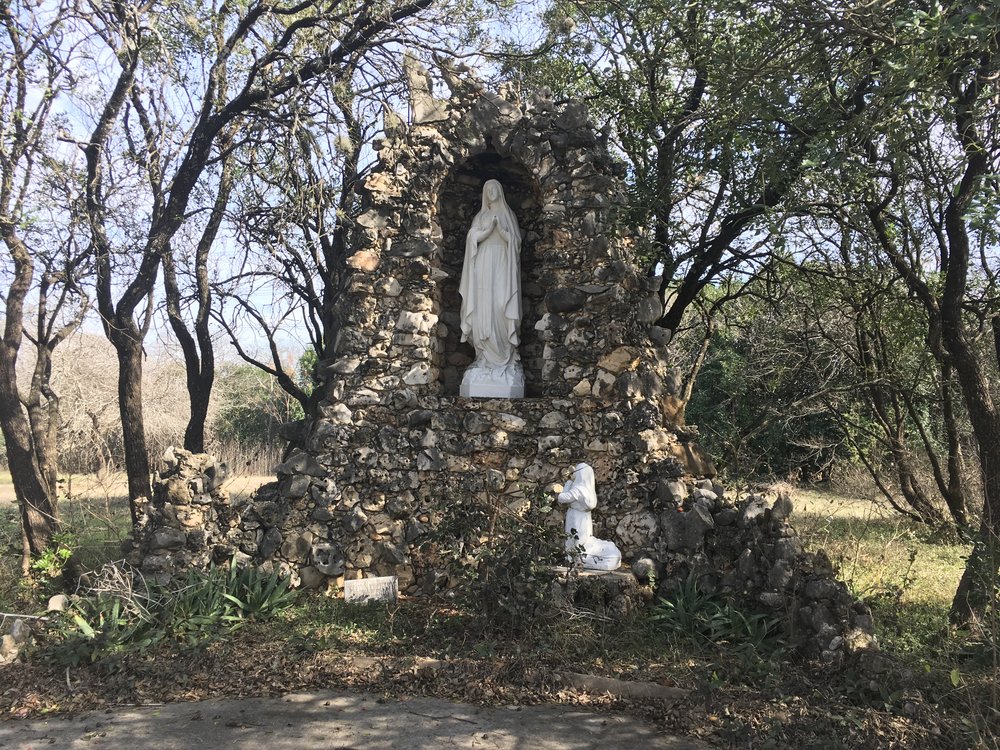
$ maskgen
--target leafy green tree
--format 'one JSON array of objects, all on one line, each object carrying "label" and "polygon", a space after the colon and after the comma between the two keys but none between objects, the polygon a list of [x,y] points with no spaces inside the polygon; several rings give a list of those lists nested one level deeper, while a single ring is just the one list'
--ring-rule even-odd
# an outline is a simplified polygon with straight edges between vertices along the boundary
[{"label": "leafy green tree", "polygon": [[719,0],[693,4],[640,2],[631,0],[587,3],[559,0],[544,14],[550,33],[537,59],[514,58],[510,65],[528,85],[549,85],[565,96],[583,96],[607,126],[627,164],[633,226],[646,228],[649,270],[662,270],[662,291],[670,290],[669,303],[659,325],[675,332],[704,287],[733,271],[745,274],[766,263],[779,235],[781,213],[797,209],[797,188],[804,175],[822,167],[838,137],[852,129],[869,106],[876,85],[871,75],[881,44],[875,40],[863,47],[841,44],[824,16],[829,9],[819,0],[774,3]]},{"label": "leafy green tree", "polygon": [[[854,266],[847,283],[873,273],[904,286],[926,326],[926,350],[910,362],[893,359],[914,349],[899,348],[879,316],[899,308],[897,295],[886,308],[866,305],[850,311],[855,344],[852,380],[863,383],[871,408],[856,425],[888,450],[919,516],[934,515],[907,467],[911,430],[927,449],[936,443],[923,422],[920,389],[887,387],[886,379],[929,372],[927,352],[937,361],[936,374],[920,383],[937,383],[947,442],[947,469],[935,468],[935,481],[954,513],[961,506],[953,378],[971,424],[983,477],[984,501],[980,539],[955,600],[954,619],[964,621],[992,599],[1000,569],[1000,417],[995,401],[1000,333],[997,311],[997,241],[998,107],[1000,9],[993,4],[890,2],[845,4],[828,0],[781,0],[775,3],[716,0],[695,4],[616,2],[584,3],[567,0],[553,3],[545,15],[550,34],[534,59],[515,58],[510,65],[526,82],[548,84],[561,94],[587,97],[627,162],[634,225],[646,228],[650,269],[662,269],[666,311],[658,324],[675,333],[710,284],[767,270],[789,241],[788,227],[800,217],[820,217],[815,226],[834,245],[838,236],[865,246],[878,261]],[[994,347],[984,359],[979,337],[992,335]],[[890,284],[868,288],[875,295],[897,294]]]},{"label": "leafy green tree", "polygon": [[[883,111],[874,130],[844,147],[840,180],[826,184],[824,203],[833,207],[838,230],[862,235],[893,270],[925,317],[927,347],[949,379],[954,374],[972,429],[982,475],[983,501],[979,538],[953,603],[952,618],[961,624],[981,615],[994,599],[1000,567],[1000,409],[995,401],[1000,378],[995,357],[1000,310],[996,285],[1000,256],[997,233],[996,177],[1000,169],[1000,111],[995,105],[1000,89],[1000,9],[994,4],[973,5],[946,1],[929,6],[910,4],[881,8],[882,14],[841,15],[837,20],[846,43],[862,43],[879,33],[893,39],[879,67],[880,91],[896,105]],[[982,347],[978,340],[993,335],[993,349]]]}]

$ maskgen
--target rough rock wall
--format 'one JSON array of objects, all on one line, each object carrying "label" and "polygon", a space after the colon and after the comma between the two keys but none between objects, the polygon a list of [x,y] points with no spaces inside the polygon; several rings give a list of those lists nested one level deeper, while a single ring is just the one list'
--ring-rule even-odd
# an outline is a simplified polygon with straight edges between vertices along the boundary
[{"label": "rough rock wall", "polygon": [[807,553],[789,520],[793,509],[789,496],[781,494],[771,505],[763,496],[747,496],[737,503],[725,496],[720,486],[710,480],[690,480],[672,483],[672,490],[682,499],[673,511],[667,511],[654,518],[646,515],[638,528],[656,527],[651,535],[632,540],[651,545],[634,553],[633,571],[644,579],[655,575],[658,596],[668,598],[692,577],[702,591],[735,599],[748,611],[768,612],[781,618],[792,641],[829,665],[839,665],[845,658],[875,645],[874,630],[870,609],[851,594],[824,553]]},{"label": "rough rock wall", "polygon": [[[657,596],[669,597],[692,576],[702,591],[735,598],[749,611],[766,611],[781,616],[792,642],[832,666],[874,645],[871,611],[853,598],[823,554],[806,553],[789,520],[791,501],[781,496],[772,506],[756,495],[734,504],[713,481],[688,479],[663,482],[660,513],[644,509],[613,518],[602,533],[616,539],[632,564],[632,572],[644,583],[655,583]],[[143,520],[128,558],[145,575],[162,582],[182,575],[189,569],[236,558],[240,562],[280,568],[300,587],[342,583],[351,560],[367,572],[399,575],[400,588],[412,592],[419,583],[411,562],[411,545],[422,540],[439,516],[440,508],[417,510],[416,495],[409,490],[383,504],[359,502],[341,520],[347,532],[369,529],[366,539],[345,543],[331,534],[329,522],[338,516],[329,504],[309,497],[288,503],[276,483],[266,486],[250,498],[233,502],[219,485],[226,468],[209,457],[173,449],[165,469],[154,482],[154,501],[143,509]],[[494,490],[503,483],[500,475],[488,471],[480,484],[453,488],[460,494],[479,492],[492,483]],[[478,417],[500,420],[509,428],[526,428],[508,413],[479,410]],[[509,503],[537,502],[538,498],[522,497]],[[440,582],[430,576],[424,585]]]},{"label": "rough rock wall", "polygon": [[192,568],[206,568],[209,564],[226,561],[234,554],[242,520],[240,511],[231,505],[229,493],[223,486],[228,474],[227,465],[206,454],[194,454],[183,449],[169,448],[163,456],[164,469],[153,479],[153,500],[139,505],[139,522],[130,539],[125,542],[126,561],[156,582],[165,583]]}]

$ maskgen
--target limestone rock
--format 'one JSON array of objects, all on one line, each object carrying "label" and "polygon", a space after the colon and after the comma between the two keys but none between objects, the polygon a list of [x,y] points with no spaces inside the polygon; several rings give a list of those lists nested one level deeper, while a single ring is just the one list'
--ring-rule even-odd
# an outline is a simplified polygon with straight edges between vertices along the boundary
[{"label": "limestone rock", "polygon": [[337,545],[330,543],[319,543],[312,546],[310,559],[313,567],[323,575],[336,577],[344,573],[346,566],[346,558],[341,548]]},{"label": "limestone rock", "polygon": [[563,288],[561,289],[554,289],[546,295],[545,300],[546,307],[550,313],[562,313],[573,312],[581,309],[587,301],[587,294],[577,289],[569,288]]},{"label": "limestone rock", "polygon": [[647,511],[635,511],[624,516],[615,529],[615,535],[623,555],[629,557],[635,555],[639,550],[652,547],[658,534],[659,524],[655,515]]},{"label": "limestone rock", "polygon": [[620,373],[624,370],[629,369],[637,363],[637,353],[635,349],[623,346],[615,349],[600,359],[597,364],[598,367],[607,371],[612,374],[616,375]]},{"label": "limestone rock", "polygon": [[14,643],[18,646],[22,646],[30,642],[32,638],[31,629],[25,621],[21,619],[14,619],[9,626],[9,633],[13,639]]}]

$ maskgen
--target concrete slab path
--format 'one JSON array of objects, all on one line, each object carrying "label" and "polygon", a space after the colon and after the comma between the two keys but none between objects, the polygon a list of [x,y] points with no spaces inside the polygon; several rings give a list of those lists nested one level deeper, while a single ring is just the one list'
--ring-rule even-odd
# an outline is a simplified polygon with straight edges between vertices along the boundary
[{"label": "concrete slab path", "polygon": [[320,692],[291,694],[280,698],[221,699],[137,708],[115,708],[63,718],[0,722],[0,748],[24,750],[47,748],[137,750],[148,747],[160,750],[236,749],[269,750],[402,750],[414,748],[472,748],[487,750],[581,750],[588,747],[604,750],[707,750],[708,744],[667,735],[640,719],[561,706],[482,707],[427,698],[383,699],[373,695]]}]

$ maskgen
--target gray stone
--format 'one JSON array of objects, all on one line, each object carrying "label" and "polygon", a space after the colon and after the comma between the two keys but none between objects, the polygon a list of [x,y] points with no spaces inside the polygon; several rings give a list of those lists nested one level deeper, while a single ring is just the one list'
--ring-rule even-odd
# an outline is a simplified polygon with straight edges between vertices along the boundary
[{"label": "gray stone", "polygon": [[276,502],[269,501],[259,503],[255,506],[256,514],[259,519],[261,524],[267,527],[276,526],[280,521],[282,516],[282,512],[280,507]]},{"label": "gray stone", "polygon": [[766,607],[773,610],[779,610],[784,608],[786,601],[785,595],[774,592],[762,592],[757,599]]},{"label": "gray stone", "polygon": [[752,550],[748,549],[744,549],[737,559],[736,564],[737,570],[741,577],[745,580],[753,577],[756,571],[756,559]]},{"label": "gray stone", "polygon": [[467,433],[475,435],[484,433],[492,428],[491,423],[477,412],[470,412],[465,417],[463,421],[463,428]]},{"label": "gray stone", "polygon": [[311,476],[303,474],[296,474],[287,477],[279,483],[279,491],[282,497],[291,499],[295,499],[303,497],[309,488],[311,481]]},{"label": "gray stone", "polygon": [[658,575],[658,567],[655,561],[648,557],[639,557],[632,562],[631,567],[632,573],[640,583],[649,583],[655,580]]},{"label": "gray stone", "polygon": [[762,518],[766,510],[766,506],[761,498],[757,497],[752,497],[747,500],[745,504],[741,509],[737,524],[740,529],[744,529],[753,524],[759,519]]},{"label": "gray stone", "polygon": [[353,356],[346,356],[338,359],[328,366],[329,372],[339,374],[350,374],[355,372],[361,364],[360,358]]},{"label": "gray stone", "polygon": [[666,511],[660,515],[660,524],[665,533],[665,538],[668,550],[675,552],[694,552],[700,549],[704,543],[704,539],[706,532],[714,527],[714,522],[710,514],[703,509],[697,506],[689,511]]},{"label": "gray stone", "polygon": [[402,494],[388,498],[386,502],[386,510],[390,516],[397,519],[409,517],[413,513],[414,507],[414,496],[408,491]]},{"label": "gray stone", "polygon": [[447,464],[441,451],[437,448],[429,448],[420,452],[417,457],[417,469],[421,471],[441,471],[445,469]]},{"label": "gray stone", "polygon": [[275,469],[276,474],[297,475],[302,474],[314,477],[321,477],[325,475],[326,471],[322,465],[311,455],[303,451],[296,451],[285,461],[277,466]]},{"label": "gray stone", "polygon": [[48,600],[47,609],[48,612],[59,611],[64,611],[68,608],[69,602],[69,597],[65,594],[58,594],[53,596]]},{"label": "gray stone", "polygon": [[295,562],[305,561],[308,557],[312,548],[312,534],[307,531],[290,538],[286,538],[281,545],[280,550],[281,556],[287,560]]},{"label": "gray stone", "polygon": [[545,304],[548,311],[552,313],[560,313],[573,312],[581,309],[588,299],[588,295],[584,292],[578,289],[572,288],[557,288],[549,292],[545,298]]},{"label": "gray stone", "polygon": [[326,580],[326,576],[313,566],[304,566],[297,571],[301,587],[305,589],[315,589],[321,587]]},{"label": "gray stone", "polygon": [[15,644],[19,646],[23,646],[31,641],[32,637],[31,627],[22,619],[14,619],[9,627],[9,633],[12,637]]},{"label": "gray stone", "polygon": [[259,553],[262,560],[270,560],[278,549],[282,544],[282,533],[276,528],[269,528],[264,534],[259,547]]},{"label": "gray stone", "polygon": [[732,526],[735,523],[739,514],[735,508],[723,508],[714,515],[715,522],[718,527]]},{"label": "gray stone", "polygon": [[663,315],[663,305],[657,296],[651,295],[643,300],[640,305],[636,315],[638,321],[642,324],[649,325],[657,321]]},{"label": "gray stone", "polygon": [[343,574],[346,568],[346,558],[341,548],[337,545],[329,543],[317,543],[312,545],[310,559],[313,567],[323,575],[332,576],[338,576]]},{"label": "gray stone", "polygon": [[787,493],[782,492],[778,496],[772,508],[772,519],[776,521],[783,521],[790,517],[793,511],[794,507],[793,503],[790,497]]},{"label": "gray stone", "polygon": [[634,556],[640,549],[652,547],[659,530],[659,526],[656,516],[649,512],[637,511],[624,516],[615,529],[615,534],[623,555],[627,557]]},{"label": "gray stone", "polygon": [[699,487],[693,491],[692,496],[697,500],[707,500],[710,504],[709,508],[718,498],[718,495],[712,490]]},{"label": "gray stone", "polygon": [[17,656],[21,647],[17,644],[12,635],[8,634],[4,634],[0,639],[0,663],[12,660]]},{"label": "gray stone", "polygon": [[205,474],[206,482],[203,490],[208,493],[213,493],[217,488],[221,487],[229,475],[229,470],[226,462],[212,461],[205,468]]},{"label": "gray stone", "polygon": [[425,385],[434,382],[434,373],[430,365],[424,361],[411,367],[403,377],[403,382],[408,385]]},{"label": "gray stone", "polygon": [[161,528],[152,535],[151,546],[152,549],[176,550],[184,547],[187,541],[187,535],[183,530],[170,528]]},{"label": "gray stone", "polygon": [[781,539],[775,542],[775,555],[779,558],[785,560],[791,560],[797,557],[803,553],[803,548],[800,540],[796,537],[790,537]]},{"label": "gray stone", "polygon": [[683,481],[676,479],[661,479],[657,481],[656,493],[657,499],[663,502],[680,504],[686,499],[688,492],[687,487]]},{"label": "gray stone", "polygon": [[811,600],[832,599],[836,598],[842,593],[841,584],[833,580],[821,578],[813,578],[806,583],[805,588],[805,594],[806,598]]},{"label": "gray stone", "polygon": [[419,409],[409,412],[407,419],[409,427],[414,428],[422,427],[430,424],[435,413],[427,409]]},{"label": "gray stone", "polygon": [[309,516],[314,520],[323,523],[331,521],[336,515],[327,507],[316,507]]},{"label": "gray stone", "polygon": [[381,545],[382,556],[384,560],[394,565],[403,565],[407,560],[406,550],[399,545],[387,543]]},{"label": "gray stone", "polygon": [[344,525],[347,530],[352,533],[358,532],[364,525],[367,521],[368,517],[360,506],[355,506],[352,510],[346,517],[344,521]]},{"label": "gray stone", "polygon": [[412,543],[426,534],[427,530],[423,524],[416,520],[410,520],[405,527],[404,538],[407,543]]},{"label": "gray stone", "polygon": [[769,585],[773,588],[779,591],[784,590],[792,580],[792,572],[785,560],[778,560],[772,567],[769,573],[768,578]]}]

